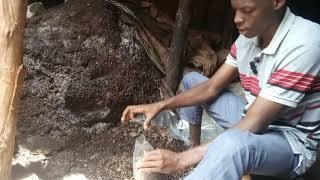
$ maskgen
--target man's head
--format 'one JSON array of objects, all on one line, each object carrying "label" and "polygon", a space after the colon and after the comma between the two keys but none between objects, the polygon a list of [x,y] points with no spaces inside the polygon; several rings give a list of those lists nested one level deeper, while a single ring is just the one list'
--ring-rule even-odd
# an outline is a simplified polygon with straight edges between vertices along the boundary
[{"label": "man's head", "polygon": [[240,33],[248,38],[253,38],[251,37],[259,36],[265,32],[271,27],[280,21],[281,21],[282,15],[285,9],[286,0],[230,0],[235,13],[234,21]]}]

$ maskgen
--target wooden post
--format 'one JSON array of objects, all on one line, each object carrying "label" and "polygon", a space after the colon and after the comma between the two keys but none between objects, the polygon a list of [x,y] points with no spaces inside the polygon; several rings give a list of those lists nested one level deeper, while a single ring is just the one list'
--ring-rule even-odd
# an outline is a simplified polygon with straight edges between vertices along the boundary
[{"label": "wooden post", "polygon": [[166,80],[170,88],[175,92],[177,89],[181,71],[181,64],[185,49],[187,42],[188,28],[190,20],[192,13],[192,0],[179,0],[179,4],[178,11],[176,15],[176,28],[170,48],[170,53],[168,58],[168,62],[166,65]]},{"label": "wooden post", "polygon": [[22,59],[23,55],[23,42],[26,17],[26,0],[1,0],[0,3],[0,180],[6,180],[11,179],[12,155],[13,157],[15,139],[16,125],[17,107],[19,103],[21,88],[24,75]]}]

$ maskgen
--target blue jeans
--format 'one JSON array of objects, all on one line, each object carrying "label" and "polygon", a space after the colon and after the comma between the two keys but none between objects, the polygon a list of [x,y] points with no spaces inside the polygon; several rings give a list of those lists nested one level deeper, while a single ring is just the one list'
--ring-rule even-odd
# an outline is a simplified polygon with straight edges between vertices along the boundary
[{"label": "blue jeans", "polygon": [[[294,169],[298,166],[299,156],[294,154],[288,142],[280,131],[270,130],[262,134],[254,134],[248,131],[236,130],[232,130],[227,130],[216,138],[209,146],[208,150],[202,160],[190,175],[185,178],[188,180],[205,180],[209,179],[218,180],[239,180],[246,174],[251,174],[282,177],[295,177]],[[202,110],[206,110],[209,115],[221,126],[227,129],[240,121],[242,117],[242,111],[246,103],[242,98],[229,91],[226,90],[218,97],[212,101],[201,105],[181,108],[180,113],[181,118],[192,124],[201,124]],[[198,73],[193,72],[184,76],[183,81],[184,89],[187,90],[209,79]]]}]

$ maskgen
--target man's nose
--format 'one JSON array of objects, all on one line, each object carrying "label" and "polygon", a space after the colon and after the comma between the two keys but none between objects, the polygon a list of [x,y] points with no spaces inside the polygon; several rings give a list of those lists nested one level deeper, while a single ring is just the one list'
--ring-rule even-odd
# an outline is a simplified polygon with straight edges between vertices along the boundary
[{"label": "man's nose", "polygon": [[236,11],[234,19],[234,23],[237,25],[241,25],[244,21],[243,16],[242,17],[241,13],[237,12]]}]

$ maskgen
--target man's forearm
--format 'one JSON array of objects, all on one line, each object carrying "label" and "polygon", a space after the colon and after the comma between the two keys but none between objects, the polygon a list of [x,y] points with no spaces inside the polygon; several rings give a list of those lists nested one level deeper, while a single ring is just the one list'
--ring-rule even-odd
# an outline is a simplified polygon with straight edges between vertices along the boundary
[{"label": "man's forearm", "polygon": [[163,101],[159,102],[159,104],[162,110],[188,106],[199,104],[203,103],[207,101],[212,100],[235,79],[238,75],[238,70],[234,67],[227,64],[222,65],[212,78],[205,82],[193,88],[186,92],[173,97]]},{"label": "man's forearm", "polygon": [[258,97],[252,104],[248,110],[247,113],[244,118],[232,127],[232,129],[248,130],[249,131],[256,134],[262,133],[268,126],[277,116],[281,111],[283,107],[283,105],[268,100],[260,97]]},{"label": "man's forearm", "polygon": [[210,87],[210,83],[211,82],[207,81],[193,88],[186,92],[184,92],[173,97],[167,99],[160,102],[162,110],[188,106],[199,104],[210,100],[214,98],[219,93],[216,90]]},{"label": "man's forearm", "polygon": [[209,145],[209,143],[205,144],[203,144],[201,145],[186,151],[182,152],[178,155],[178,170],[180,170],[182,171],[194,166],[198,164],[203,158],[208,149]]}]

